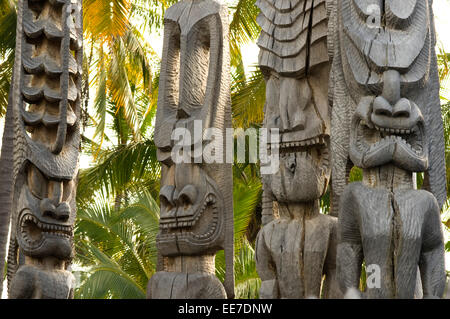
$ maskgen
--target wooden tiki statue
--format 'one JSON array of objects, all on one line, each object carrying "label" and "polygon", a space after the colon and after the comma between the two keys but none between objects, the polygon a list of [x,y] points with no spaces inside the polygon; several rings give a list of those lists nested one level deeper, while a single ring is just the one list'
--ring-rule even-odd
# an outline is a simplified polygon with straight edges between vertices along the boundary
[{"label": "wooden tiki statue", "polygon": [[[335,2],[330,23],[334,53],[330,89],[333,96],[332,136],[334,209],[339,209],[339,219],[338,274],[341,288],[345,292],[358,288],[362,262],[369,269],[373,280],[368,283],[364,296],[370,298],[411,298],[420,296],[429,297],[442,297],[445,285],[444,246],[440,218],[440,209],[446,199],[443,129],[440,106],[432,1],[363,0],[344,0]],[[363,181],[347,185],[348,169],[354,165],[363,169]],[[424,183],[421,190],[417,190],[415,172],[424,172]]]},{"label": "wooden tiki statue", "polygon": [[74,278],[69,270],[73,252],[73,228],[76,212],[75,194],[76,190],[80,141],[79,124],[80,114],[80,92],[82,60],[82,23],[81,0],[20,0],[18,4],[17,34],[11,105],[14,119],[14,151],[12,220],[7,272],[9,298],[72,298]]},{"label": "wooden tiki statue", "polygon": [[[212,162],[197,148],[204,146],[202,140],[208,130],[213,129],[222,134],[222,145],[225,145],[225,128],[231,128],[231,112],[227,7],[213,0],[185,0],[174,5],[166,11],[164,22],[164,40],[158,106],[156,118],[155,141],[158,151],[158,158],[162,166],[160,197],[160,229],[157,238],[157,246],[160,257],[160,269],[150,280],[147,290],[148,298],[232,298],[234,294],[233,263],[233,240],[232,173],[231,164],[225,164],[225,152],[221,162]],[[220,249],[225,249],[226,263],[226,278],[224,286],[215,275],[215,254]],[[184,137],[184,146],[188,149],[182,161],[174,160],[175,144],[172,134],[177,130],[182,130]],[[200,139],[194,141],[196,125],[200,125]]]},{"label": "wooden tiki statue", "polygon": [[[262,280],[260,298],[318,298],[322,295],[328,298],[339,297],[340,293],[335,275],[336,237],[337,218],[320,214],[319,207],[319,199],[325,193],[330,175],[329,146],[330,124],[330,110],[327,93],[330,65],[327,48],[327,26],[328,18],[326,0],[258,0],[256,3],[261,12],[257,19],[262,30],[257,43],[260,48],[259,65],[265,77],[266,83],[266,95],[264,127],[268,129],[278,129],[280,133],[279,157],[279,168],[276,173],[263,175],[263,227],[257,237],[256,256],[257,271]],[[327,278],[322,285],[323,274]]]}]

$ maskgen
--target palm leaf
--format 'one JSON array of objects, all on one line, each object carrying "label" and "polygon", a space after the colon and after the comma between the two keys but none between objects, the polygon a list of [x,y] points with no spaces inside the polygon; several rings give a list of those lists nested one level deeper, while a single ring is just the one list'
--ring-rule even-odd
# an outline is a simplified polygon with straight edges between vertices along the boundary
[{"label": "palm leaf", "polygon": [[127,299],[141,299],[145,298],[145,289],[137,284],[117,263],[95,246],[89,244],[88,249],[97,264],[90,269],[90,274],[81,284],[75,293],[76,297],[93,299],[104,298],[110,296],[114,298]]},{"label": "palm leaf", "polygon": [[156,148],[153,141],[149,140],[142,140],[144,141],[134,143],[124,146],[114,148],[100,152],[97,164],[80,172],[78,188],[77,200],[79,204],[88,203],[93,193],[100,191],[110,198],[121,193],[135,182],[141,179],[148,180],[150,179],[154,181],[159,180],[160,166],[156,159]]},{"label": "palm leaf", "polygon": [[245,129],[253,125],[262,123],[264,117],[263,113],[265,98],[265,81],[260,69],[255,68],[248,78],[247,80],[241,75],[234,76],[234,80],[232,87],[232,102],[233,124],[234,127],[240,127]]},{"label": "palm leaf", "polygon": [[231,23],[230,24],[230,45],[231,65],[234,66],[238,65],[240,60],[240,47],[244,44],[255,41],[259,35],[260,31],[260,28],[256,21],[256,18],[258,14],[258,10],[255,4],[255,0],[239,0],[236,6],[231,6],[230,9],[234,11]]}]

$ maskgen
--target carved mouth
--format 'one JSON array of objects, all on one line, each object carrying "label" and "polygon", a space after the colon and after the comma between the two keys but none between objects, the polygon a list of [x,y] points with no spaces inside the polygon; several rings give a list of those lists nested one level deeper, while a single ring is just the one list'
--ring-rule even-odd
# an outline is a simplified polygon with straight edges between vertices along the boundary
[{"label": "carved mouth", "polygon": [[360,152],[364,153],[368,152],[372,153],[388,144],[396,143],[400,143],[409,151],[408,153],[412,156],[425,156],[423,144],[424,138],[423,126],[421,122],[417,122],[414,127],[407,129],[403,129],[382,127],[369,123],[361,118],[357,124],[356,133],[357,131],[356,138],[357,147]]},{"label": "carved mouth", "polygon": [[47,223],[39,221],[35,216],[29,213],[26,213],[21,216],[19,224],[20,226],[20,232],[21,236],[27,245],[32,246],[38,246],[46,238],[65,239],[69,240],[73,235],[73,226],[67,226]]},{"label": "carved mouth", "polygon": [[[301,158],[315,163],[319,170],[320,176],[328,171],[330,167],[329,139],[327,135],[321,135],[316,137],[309,139],[301,141],[289,142],[283,142],[279,144],[279,149],[280,157],[283,158],[293,153],[297,154]],[[277,144],[271,144],[274,146]]]},{"label": "carved mouth", "polygon": [[[354,164],[362,168],[368,168],[391,164],[408,171],[413,172],[418,172],[425,171],[428,166],[428,155],[427,142],[425,138],[424,120],[419,108],[414,102],[404,99],[396,103],[394,107],[386,104],[380,106],[380,101],[377,102],[377,98],[369,97],[364,97],[360,101],[352,121],[352,128],[350,138],[350,157]],[[402,108],[406,111],[400,112]]]},{"label": "carved mouth", "polygon": [[185,214],[175,213],[182,211],[184,207],[176,207],[172,208],[172,211],[177,211],[172,214],[175,217],[162,217],[160,220],[160,227],[161,231],[159,235],[159,239],[162,240],[172,239],[176,237],[180,239],[187,237],[193,238],[201,240],[211,237],[215,233],[218,226],[218,218],[219,220],[218,211],[219,209],[216,198],[212,193],[206,196],[201,207],[196,210],[194,214]]},{"label": "carved mouth", "polygon": [[325,134],[308,139],[299,141],[292,141],[277,143],[268,143],[268,149],[275,148],[279,148],[280,153],[293,153],[305,151],[309,148],[316,146],[320,146],[327,145],[328,138]]}]

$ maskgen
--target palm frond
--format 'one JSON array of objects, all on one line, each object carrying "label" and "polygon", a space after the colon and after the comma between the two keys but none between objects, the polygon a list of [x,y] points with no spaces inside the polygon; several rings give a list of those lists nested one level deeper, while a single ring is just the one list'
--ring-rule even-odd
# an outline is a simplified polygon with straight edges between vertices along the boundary
[{"label": "palm frond", "polygon": [[4,117],[7,108],[9,91],[14,61],[15,51],[15,37],[17,18],[14,1],[6,0],[1,2],[0,11],[0,62],[0,117]]},{"label": "palm frond", "polygon": [[95,165],[80,172],[78,187],[77,202],[82,206],[90,201],[92,194],[98,191],[102,192],[108,198],[122,193],[130,184],[141,179],[148,180],[159,180],[160,166],[156,159],[156,147],[153,141],[149,140],[143,140],[143,141],[132,143],[126,146],[117,147],[100,152],[98,160]]},{"label": "palm frond", "polygon": [[113,260],[92,244],[86,247],[90,252],[93,259],[97,264],[90,269],[90,275],[82,282],[80,286],[75,292],[76,298],[82,298],[95,299],[111,297],[111,298],[128,299],[141,299],[145,298],[145,289],[137,284],[126,272],[121,269],[120,265]]},{"label": "palm frond", "polygon": [[131,6],[131,1],[127,0],[85,0],[83,3],[83,20],[84,30],[87,34],[87,38],[94,37],[103,41],[111,40],[112,38],[119,37],[127,31],[129,24],[128,18]]},{"label": "palm frond", "polygon": [[239,253],[235,259],[235,290],[237,299],[258,299],[261,282],[256,270],[255,256],[255,252],[253,248],[247,240],[245,240]]},{"label": "palm frond", "polygon": [[241,75],[234,76],[234,81],[232,85],[232,103],[233,125],[235,127],[240,127],[245,129],[253,125],[262,123],[264,117],[263,113],[265,98],[265,81],[261,71],[256,67],[247,79]]},{"label": "palm frond", "polygon": [[256,18],[258,14],[258,10],[255,4],[255,0],[239,0],[236,6],[231,6],[231,9],[234,10],[233,16],[230,25],[230,45],[231,65],[235,66],[239,63],[240,51],[241,45],[255,41],[259,35],[260,31],[260,27],[256,21]]}]

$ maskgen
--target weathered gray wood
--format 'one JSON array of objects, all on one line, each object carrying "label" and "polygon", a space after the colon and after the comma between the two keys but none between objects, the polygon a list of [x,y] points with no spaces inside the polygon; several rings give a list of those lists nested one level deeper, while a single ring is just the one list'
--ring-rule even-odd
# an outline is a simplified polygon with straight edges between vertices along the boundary
[{"label": "weathered gray wood", "polygon": [[[164,23],[164,39],[161,68],[159,95],[155,129],[155,142],[158,149],[158,159],[162,164],[160,199],[160,230],[157,237],[157,247],[161,258],[160,263],[162,267],[149,281],[146,295],[151,298],[232,298],[234,294],[233,255],[233,240],[232,175],[231,164],[225,163],[225,152],[221,163],[206,163],[206,154],[188,154],[189,162],[177,163],[172,156],[171,152],[175,144],[171,137],[175,128],[183,128],[194,137],[194,121],[199,121],[202,125],[202,134],[211,127],[220,130],[223,134],[222,145],[226,145],[225,140],[225,130],[232,127],[231,118],[228,28],[227,7],[213,0],[185,0],[177,3],[166,11]],[[224,249],[226,258],[226,277],[224,287],[215,276],[214,256],[219,249]],[[188,145],[198,143],[190,139]]]},{"label": "weathered gray wood", "polygon": [[[279,171],[271,175],[263,175],[262,220],[264,226],[258,234],[256,249],[256,263],[258,273],[262,280],[260,298],[318,298],[323,294],[327,298],[336,298],[341,296],[337,282],[335,261],[336,255],[337,218],[320,214],[318,201],[327,188],[330,173],[329,150],[330,119],[327,89],[330,68],[327,47],[327,12],[326,1],[296,0],[289,1],[259,0],[255,2],[261,11],[257,21],[263,29],[257,43],[260,47],[259,64],[266,78],[266,95],[264,127],[279,129],[281,134],[280,155]],[[327,276],[322,286],[323,275]]]},{"label": "weathered gray wood", "polygon": [[75,192],[78,169],[78,152],[80,140],[79,125],[82,49],[82,24],[81,1],[43,1],[39,2],[24,0],[18,2],[18,20],[16,54],[12,87],[12,105],[14,116],[14,150],[12,223],[10,245],[8,255],[8,290],[10,298],[73,298],[74,277],[68,269],[73,255],[73,228],[76,212]]},{"label": "weathered gray wood", "polygon": [[[434,50],[435,40],[431,1],[355,0],[344,0],[331,2],[329,45],[333,59],[330,93],[333,100],[331,139],[332,165],[332,208],[335,214],[339,212],[339,242],[337,256],[338,273],[341,289],[349,296],[354,296],[358,286],[363,260],[368,269],[377,269],[370,275],[378,277],[373,284],[369,283],[363,296],[370,298],[412,298],[416,297],[435,298],[442,297],[445,285],[444,246],[439,211],[446,198],[443,133],[440,105],[436,58]],[[363,169],[363,181],[346,186],[349,169],[354,165]],[[425,190],[416,190],[414,172],[425,172],[426,179]]]}]

